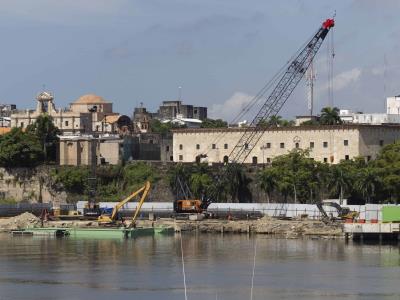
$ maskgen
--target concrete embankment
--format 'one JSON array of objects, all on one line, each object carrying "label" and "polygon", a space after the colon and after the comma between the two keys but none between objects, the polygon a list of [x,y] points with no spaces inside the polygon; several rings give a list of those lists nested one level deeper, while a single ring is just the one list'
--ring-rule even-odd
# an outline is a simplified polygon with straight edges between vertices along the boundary
[{"label": "concrete embankment", "polygon": [[[188,232],[211,233],[248,233],[277,235],[289,238],[299,238],[308,236],[330,238],[338,238],[343,237],[343,227],[341,223],[327,225],[320,221],[314,220],[281,220],[269,217],[265,217],[257,220],[233,220],[235,221],[216,219],[207,219],[199,221],[181,220],[176,220],[167,218],[157,219],[156,221],[140,220],[137,223],[138,226],[149,227],[153,226],[166,225],[174,227],[177,232],[184,231]],[[29,213],[25,213],[16,217],[4,219],[0,219],[0,232],[22,229],[33,226],[40,227],[41,223],[40,219]],[[90,228],[99,226],[96,221],[81,221],[71,220],[69,221],[50,221],[42,223],[44,227],[69,227]]]}]

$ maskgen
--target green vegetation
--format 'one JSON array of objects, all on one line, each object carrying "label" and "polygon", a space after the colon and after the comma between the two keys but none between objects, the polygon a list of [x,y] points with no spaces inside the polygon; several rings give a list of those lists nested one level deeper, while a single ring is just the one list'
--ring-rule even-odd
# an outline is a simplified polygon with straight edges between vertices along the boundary
[{"label": "green vegetation", "polygon": [[266,120],[264,120],[259,123],[259,126],[266,128],[271,127],[285,127],[294,126],[295,124],[296,123],[292,120],[286,120],[281,117],[281,116],[271,116]]},{"label": "green vegetation", "polygon": [[[211,195],[218,202],[251,202],[251,194],[249,186],[251,179],[246,174],[242,165],[233,165],[229,166],[228,175],[224,177],[217,177],[225,171],[224,169],[214,168],[205,164],[200,164],[186,165],[178,164],[171,168],[169,172],[169,180],[171,188],[175,192],[180,188],[176,178],[179,176],[181,180],[187,183],[195,198],[200,199]],[[227,169],[227,166],[222,167]]]},{"label": "green vegetation", "polygon": [[224,128],[228,127],[228,126],[227,122],[222,120],[223,119],[210,119],[208,118],[202,121],[201,128]]},{"label": "green vegetation", "polygon": [[336,125],[341,124],[343,123],[339,115],[339,108],[335,107],[326,107],[321,109],[321,113],[319,118],[317,120],[313,119],[308,121],[303,122],[301,125]]},{"label": "green vegetation", "polygon": [[15,204],[19,203],[13,198],[11,197],[8,198],[6,198],[0,199],[0,205]]},{"label": "green vegetation", "polygon": [[[103,166],[98,166],[96,171],[97,181],[97,197],[99,201],[116,201],[127,196],[139,188],[149,179],[153,185],[160,180],[160,179],[153,167],[143,162],[138,162],[123,166],[119,165],[113,166],[109,165]],[[65,167],[53,170],[52,177],[53,181],[56,185],[61,184],[68,194],[71,194],[71,198],[83,197],[83,198],[87,199],[89,193],[88,188],[89,167],[85,166],[79,167]]]},{"label": "green vegetation", "polygon": [[170,129],[181,128],[186,128],[186,125],[180,125],[169,122],[163,123],[159,120],[155,119],[152,119],[150,122],[150,128],[151,132],[160,134],[165,136],[166,135],[172,130]]},{"label": "green vegetation", "polygon": [[[271,165],[260,171],[257,178],[260,187],[266,194],[268,201],[287,199],[301,203],[313,203],[318,200],[329,198],[350,199],[356,202],[379,203],[399,203],[400,195],[400,142],[385,146],[375,160],[367,162],[364,158],[357,158],[353,160],[344,160],[335,165],[317,162],[310,158],[308,150],[295,149],[287,154],[275,158]],[[278,199],[273,199],[275,195]]]},{"label": "green vegetation", "polygon": [[58,140],[57,134],[59,134],[59,130],[54,125],[50,116],[44,115],[39,117],[35,123],[27,127],[26,131],[24,131],[20,128],[14,128],[8,133],[0,137],[0,166],[8,168],[17,167],[33,167],[45,162],[54,162],[56,158],[56,151]]},{"label": "green vegetation", "polygon": [[38,165],[39,163],[43,161],[43,152],[38,137],[28,132],[24,132],[19,128],[13,128],[10,132],[0,137],[0,166],[7,168],[18,167],[30,167]]},{"label": "green vegetation", "polygon": [[44,161],[56,161],[56,155],[59,138],[58,137],[61,133],[59,129],[54,125],[52,117],[46,114],[45,114],[38,117],[35,123],[32,124],[27,127],[26,133],[31,135],[36,136],[41,146],[43,154]]}]

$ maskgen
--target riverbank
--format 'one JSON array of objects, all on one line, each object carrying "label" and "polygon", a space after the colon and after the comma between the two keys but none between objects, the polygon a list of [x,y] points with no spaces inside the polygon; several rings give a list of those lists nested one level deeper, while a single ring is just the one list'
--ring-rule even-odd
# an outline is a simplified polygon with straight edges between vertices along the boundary
[{"label": "riverbank", "polygon": [[[318,220],[301,219],[291,220],[284,220],[268,217],[264,217],[257,220],[237,220],[215,219],[206,219],[199,221],[181,220],[177,220],[169,218],[161,218],[154,221],[142,220],[137,220],[137,226],[141,227],[164,226],[170,226],[174,228],[176,232],[220,233],[248,233],[278,235],[287,238],[315,237],[326,238],[343,238],[343,227],[341,223],[336,223],[327,225]],[[38,227],[42,226],[40,219],[29,213],[25,213],[19,216],[11,218],[0,219],[0,232],[8,232],[12,230],[16,230],[23,229],[27,227]],[[67,220],[69,221],[51,221],[43,222],[44,227],[52,227],[93,228],[100,227],[96,221]]]}]

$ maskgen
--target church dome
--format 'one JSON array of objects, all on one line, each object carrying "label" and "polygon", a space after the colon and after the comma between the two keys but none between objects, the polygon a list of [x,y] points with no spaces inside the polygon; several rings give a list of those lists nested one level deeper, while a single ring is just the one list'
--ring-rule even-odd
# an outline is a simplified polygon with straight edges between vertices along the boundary
[{"label": "church dome", "polygon": [[109,103],[106,101],[101,97],[97,95],[93,94],[88,94],[82,96],[72,103],[75,104],[100,104]]}]

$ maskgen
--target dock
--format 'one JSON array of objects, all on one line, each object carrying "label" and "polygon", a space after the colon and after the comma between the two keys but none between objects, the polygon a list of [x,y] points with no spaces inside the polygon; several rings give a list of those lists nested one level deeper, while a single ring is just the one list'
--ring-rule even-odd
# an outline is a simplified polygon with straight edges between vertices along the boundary
[{"label": "dock", "polygon": [[367,240],[376,240],[380,241],[387,240],[396,241],[400,241],[400,223],[344,223],[344,234],[347,241],[350,237],[354,240],[362,241]]}]

